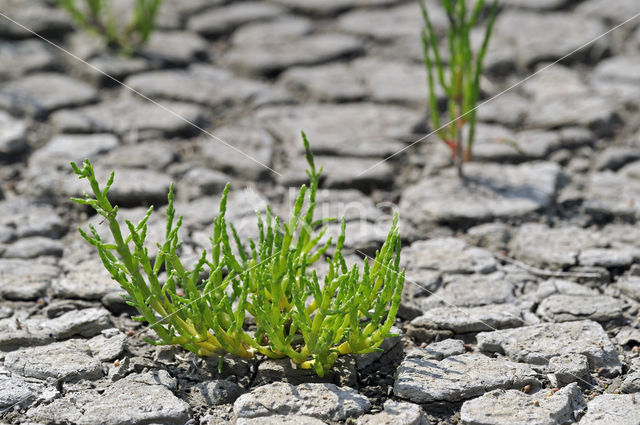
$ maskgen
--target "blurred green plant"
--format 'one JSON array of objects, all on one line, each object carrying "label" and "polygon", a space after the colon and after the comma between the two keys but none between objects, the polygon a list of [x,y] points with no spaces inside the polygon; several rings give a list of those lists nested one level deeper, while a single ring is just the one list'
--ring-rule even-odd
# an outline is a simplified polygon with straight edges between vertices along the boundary
[{"label": "blurred green plant", "polygon": [[156,17],[162,0],[135,0],[133,14],[127,23],[123,25],[117,18],[113,8],[113,0],[86,0],[78,2],[74,0],[57,0],[59,6],[68,11],[76,23],[87,31],[104,39],[108,46],[115,48],[128,55],[148,40],[154,29]]},{"label": "blurred green plant", "polygon": [[[447,37],[449,62],[445,64],[439,49],[437,37],[424,0],[419,0],[425,25],[421,32],[425,66],[427,71],[431,125],[441,140],[450,148],[452,158],[456,164],[459,176],[463,177],[463,162],[469,161],[475,135],[476,113],[475,109],[480,93],[480,80],[483,70],[483,63],[486,54],[497,12],[497,0],[493,1],[486,24],[483,40],[479,50],[474,55],[471,44],[471,31],[481,17],[484,7],[484,0],[477,0],[472,10],[468,13],[466,0],[441,0],[449,22]],[[448,125],[442,126],[435,88],[436,78],[442,88],[447,100],[447,109],[446,122],[453,121]],[[463,130],[468,123],[468,131],[465,142]]]},{"label": "blurred green plant", "polygon": [[[201,356],[232,354],[249,359],[258,353],[270,358],[288,357],[302,368],[311,369],[323,377],[331,368],[339,355],[368,353],[379,350],[379,346],[389,335],[399,306],[404,280],[404,271],[400,271],[400,241],[397,214],[385,241],[372,264],[365,258],[362,274],[356,264],[349,270],[342,252],[345,239],[345,223],[343,219],[333,256],[327,256],[327,251],[332,245],[332,238],[321,244],[328,228],[326,224],[330,219],[314,220],[316,192],[322,170],[316,169],[306,136],[302,132],[309,169],[310,187],[301,186],[289,223],[284,223],[267,208],[265,217],[258,216],[259,239],[243,244],[235,227],[225,220],[229,185],[225,188],[214,223],[210,251],[203,251],[198,262],[189,270],[177,256],[181,245],[177,235],[183,219],[175,215],[173,185],[168,194],[166,238],[153,262],[145,245],[150,208],[138,224],[126,221],[128,235],[124,236],[117,219],[118,207],[112,205],[107,196],[114,179],[113,172],[103,188],[98,184],[91,163],[86,159],[81,170],[75,163],[70,164],[78,177],[89,181],[93,194],[82,199],[74,198],[75,202],[93,207],[108,223],[114,242],[105,242],[92,225],[89,233],[79,229],[83,237],[96,248],[105,267],[126,292],[126,301],[140,313],[136,320],[147,322],[160,338],[156,341],[147,340],[154,345],[177,344]],[[310,267],[325,256],[328,263],[328,271],[323,280]],[[250,333],[244,325],[247,312],[255,317],[256,329]],[[159,277],[161,269],[167,273],[164,281]],[[201,280],[202,272],[208,272],[208,278]]]}]

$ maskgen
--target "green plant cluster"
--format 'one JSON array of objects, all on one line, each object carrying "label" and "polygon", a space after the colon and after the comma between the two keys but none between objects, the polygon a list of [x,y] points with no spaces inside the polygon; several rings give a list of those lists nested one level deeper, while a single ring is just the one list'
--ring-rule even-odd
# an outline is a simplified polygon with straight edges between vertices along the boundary
[{"label": "green plant cluster", "polygon": [[[82,169],[72,162],[75,174],[89,181],[94,196],[73,200],[92,207],[105,218],[115,243],[106,243],[91,225],[89,234],[80,229],[82,236],[96,248],[105,267],[126,292],[126,301],[140,312],[136,320],[147,322],[160,338],[152,344],[177,344],[201,356],[232,354],[249,359],[258,353],[270,358],[289,358],[303,368],[311,369],[323,377],[340,355],[352,353],[361,354],[376,351],[385,338],[389,337],[399,305],[404,281],[404,270],[400,271],[400,241],[397,214],[385,242],[371,263],[365,258],[362,274],[356,264],[349,269],[342,254],[345,238],[344,218],[332,257],[327,255],[333,239],[321,243],[326,233],[328,220],[314,220],[316,194],[322,169],[316,169],[306,136],[302,132],[309,168],[310,187],[301,186],[290,220],[285,223],[267,209],[265,218],[258,215],[259,239],[244,245],[232,223],[226,221],[228,184],[224,191],[214,223],[210,250],[204,251],[196,265],[189,270],[178,256],[181,244],[177,236],[183,218],[177,218],[173,204],[174,194],[172,185],[168,197],[166,238],[153,262],[145,242],[152,207],[138,224],[126,221],[128,235],[124,235],[117,220],[118,207],[112,205],[107,196],[114,179],[113,172],[104,188],[100,186],[89,161],[85,161]],[[324,258],[328,263],[328,272],[323,279],[310,267]],[[244,324],[247,313],[254,316],[257,327],[249,332]],[[166,280],[160,280],[160,271],[166,271]]]},{"label": "green plant cluster", "polygon": [[148,40],[155,26],[155,20],[162,0],[135,0],[134,9],[131,17],[126,24],[119,22],[113,8],[113,0],[84,0],[79,6],[75,0],[58,0],[59,6],[68,11],[76,23],[89,32],[103,38],[108,46],[118,49],[122,52],[128,54]]},{"label": "green plant cluster", "polygon": [[[435,31],[423,0],[419,0],[425,25],[421,33],[425,64],[428,80],[430,117],[433,128],[451,150],[452,156],[458,168],[458,175],[463,176],[462,164],[470,158],[475,133],[476,113],[475,109],[480,93],[480,80],[483,70],[483,63],[486,54],[497,12],[497,0],[494,0],[486,24],[484,37],[479,51],[474,55],[471,44],[471,31],[481,17],[484,7],[484,0],[477,0],[470,14],[467,8],[467,0],[440,0],[448,18],[449,26],[447,35],[449,66],[443,61]],[[447,101],[447,122],[453,121],[442,128],[435,88],[436,78],[444,91]],[[465,142],[462,128],[468,123],[469,127]]]}]

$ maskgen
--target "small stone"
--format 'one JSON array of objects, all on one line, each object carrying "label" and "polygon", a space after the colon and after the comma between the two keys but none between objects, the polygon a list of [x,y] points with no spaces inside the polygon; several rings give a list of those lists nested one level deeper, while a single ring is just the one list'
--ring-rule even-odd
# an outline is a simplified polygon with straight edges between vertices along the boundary
[{"label": "small stone", "polygon": [[[410,37],[415,38],[424,24],[421,15],[419,6],[415,4],[404,4],[394,7],[379,9],[362,9],[342,14],[337,20],[339,29],[346,32],[375,39],[381,41],[403,40]],[[443,33],[447,27],[447,18],[443,8],[436,2],[430,2],[428,10],[434,26],[437,33]],[[416,45],[420,46],[420,41],[416,39]],[[400,21],[404,25],[396,25]]]},{"label": "small stone", "polygon": [[419,405],[405,402],[399,402],[391,400],[387,400],[384,405],[384,410],[380,413],[364,415],[357,419],[356,425],[383,425],[387,424],[408,425],[423,425],[427,423],[427,419]]},{"label": "small stone", "polygon": [[506,304],[500,304],[496,305],[491,305],[467,308],[463,307],[451,307],[449,306],[439,307],[429,310],[422,315],[411,321],[411,325],[415,327],[422,327],[425,323],[429,327],[434,326],[438,329],[450,330],[457,334],[518,327],[524,325],[525,321],[523,313],[520,309],[512,305]]},{"label": "small stone", "polygon": [[43,117],[56,110],[64,107],[79,106],[96,101],[98,96],[96,90],[84,83],[61,74],[51,73],[41,73],[27,76],[19,80],[13,81],[3,86],[0,90],[0,107],[7,109],[13,113],[20,113]]},{"label": "small stone", "polygon": [[[146,169],[124,168],[114,168],[115,182],[109,192],[109,198],[111,202],[122,207],[144,205],[162,205],[166,203],[171,180],[170,176],[164,173]],[[46,189],[66,196],[82,197],[82,195],[90,190],[87,180],[73,179],[68,175],[58,176],[57,181],[49,182],[56,185],[52,188]],[[106,166],[95,166],[97,176],[107,175]],[[44,191],[44,187],[38,188]],[[142,219],[143,215],[137,219]]]},{"label": "small stone", "polygon": [[[594,19],[587,19],[568,12],[557,12],[541,14],[532,11],[506,10],[497,17],[494,30],[494,38],[504,38],[510,40],[517,49],[519,54],[518,61],[521,66],[527,67],[539,62],[557,59],[577,48],[581,48],[586,43],[598,37],[607,30],[601,21]],[[603,46],[603,41],[579,52],[582,58],[589,58],[589,52],[598,53],[597,47]]]},{"label": "small stone", "polygon": [[589,401],[587,405],[587,412],[580,421],[578,425],[636,425],[640,416],[640,403],[638,403],[636,394],[627,394],[623,395],[609,394],[602,394]]},{"label": "small stone", "polygon": [[511,238],[511,227],[503,223],[498,222],[494,223],[481,224],[468,229],[466,235],[466,239],[469,244],[484,248],[493,252],[498,252],[506,249],[509,241]]},{"label": "small stone", "polygon": [[108,311],[103,308],[89,308],[85,309],[72,311],[63,314],[55,319],[51,319],[42,323],[42,327],[50,331],[57,339],[63,339],[75,336],[92,337],[98,334],[104,329],[112,328],[112,325]]},{"label": "small stone", "polygon": [[45,167],[51,166],[53,161],[57,165],[67,167],[69,162],[72,161],[79,163],[86,159],[95,160],[98,156],[115,148],[120,144],[118,138],[111,134],[100,134],[76,135],[62,134],[55,136],[50,140],[40,149],[33,153],[29,160],[30,166]]},{"label": "small stone", "polygon": [[31,259],[43,256],[48,256],[61,257],[63,253],[63,246],[59,241],[39,236],[34,236],[23,238],[6,246],[2,257],[9,259],[11,258],[22,259]]},{"label": "small stone", "polygon": [[174,113],[172,113],[154,104],[133,97],[124,96],[119,98],[107,100],[101,103],[72,110],[65,110],[54,113],[51,119],[53,124],[62,132],[78,132],[82,133],[113,132],[125,136],[131,136],[133,132],[136,139],[146,139],[161,136],[191,135],[200,131],[190,123],[201,123],[205,115],[203,110],[196,105],[176,102],[163,102],[162,105]]},{"label": "small stone", "polygon": [[186,65],[194,62],[200,59],[206,58],[207,54],[208,44],[206,40],[198,35],[191,32],[175,31],[170,32],[160,31],[154,31],[145,45],[142,49],[141,54],[152,61],[160,61],[163,63],[171,65]]},{"label": "small stone", "polygon": [[[405,146],[401,141],[411,139],[411,135],[418,126],[423,118],[420,113],[404,107],[388,105],[380,105],[365,103],[353,103],[344,105],[314,104],[299,106],[275,107],[261,110],[257,118],[263,122],[267,129],[291,151],[303,154],[304,150],[300,137],[300,128],[304,128],[313,148],[314,155],[326,155],[364,157],[375,157],[381,160]],[[367,140],[366,146],[353,144],[353,140]],[[376,172],[375,168],[368,172]]]},{"label": "small stone", "polygon": [[[79,420],[83,413],[82,406],[95,399],[98,395],[96,391],[84,388],[79,391],[65,391],[65,395],[54,400],[49,403],[42,403],[35,407],[28,410],[25,415],[28,419],[37,423],[53,423],[62,421],[68,423],[78,423]],[[67,384],[64,389],[68,388]]]},{"label": "small stone", "polygon": [[64,342],[54,343],[44,346],[22,349],[8,353],[5,358],[5,367],[10,370],[23,376],[41,379],[53,378],[59,380],[71,381],[81,379],[95,380],[102,377],[102,367],[100,362],[92,357],[88,344],[81,340],[70,340]]},{"label": "small stone", "polygon": [[466,351],[463,341],[455,339],[448,339],[438,342],[433,342],[423,349],[418,349],[414,350],[407,355],[407,358],[412,357],[418,357],[430,359],[434,359],[439,361],[449,357],[464,354]]},{"label": "small stone", "polygon": [[398,0],[329,0],[318,3],[301,0],[270,0],[271,2],[285,6],[294,11],[315,16],[332,16],[349,9],[361,7],[383,7],[395,4],[401,2]]},{"label": "small stone", "polygon": [[56,63],[56,57],[50,48],[46,45],[38,40],[12,41],[0,41],[0,78],[4,81],[13,78],[18,78],[32,72],[39,71],[44,71],[53,68]]},{"label": "small stone", "polygon": [[627,373],[620,387],[620,392],[625,393],[636,393],[640,392],[640,369],[634,368]]},{"label": "small stone", "polygon": [[501,352],[514,361],[523,362],[535,365],[547,365],[551,358],[565,354],[582,354],[588,358],[590,369],[601,367],[610,368],[612,376],[621,372],[621,365],[615,348],[600,324],[589,320],[560,323],[547,323],[512,329],[481,333],[477,335],[478,347],[483,352]]},{"label": "small stone", "polygon": [[307,425],[326,425],[327,423],[318,419],[309,416],[297,415],[272,415],[267,417],[245,418],[238,418],[235,424],[238,425],[298,425],[302,424]]},{"label": "small stone", "polygon": [[234,412],[238,418],[268,417],[274,415],[292,414],[309,416],[326,421],[343,421],[350,417],[357,417],[370,410],[370,403],[367,398],[359,394],[353,389],[346,387],[341,388],[331,384],[312,383],[295,386],[285,383],[277,382],[256,388],[250,392],[239,397],[234,404]]},{"label": "small stone", "polygon": [[232,180],[230,176],[222,172],[214,170],[207,167],[196,167],[191,168],[183,175],[181,180],[184,186],[179,186],[178,190],[188,192],[189,199],[197,199],[209,195],[216,195],[221,194],[226,184]]},{"label": "small stone", "polygon": [[107,338],[105,335],[98,335],[87,341],[88,344],[94,357],[103,362],[109,362],[120,357],[124,351],[127,337],[123,332]]},{"label": "small stone", "polygon": [[625,276],[618,280],[615,285],[624,294],[636,301],[640,302],[640,276]]},{"label": "small stone", "polygon": [[70,15],[60,8],[54,8],[44,2],[35,2],[28,8],[24,8],[24,4],[18,0],[6,0],[2,2],[3,12],[10,16],[12,20],[19,22],[22,26],[17,25],[8,19],[3,19],[0,23],[0,36],[11,38],[21,38],[34,37],[34,33],[46,38],[59,38],[74,29]]},{"label": "small stone", "polygon": [[504,219],[520,219],[534,214],[549,207],[557,190],[562,173],[558,165],[546,162],[533,162],[520,165],[478,164],[470,163],[465,165],[465,173],[468,177],[464,185],[457,177],[454,170],[450,168],[435,176],[429,176],[404,189],[400,204],[400,209],[418,229],[430,230],[435,226],[444,224],[457,226],[475,224],[491,221],[497,218]]},{"label": "small stone", "polygon": [[[636,177],[626,175],[622,171],[617,173],[607,170],[607,171],[591,173],[586,184],[586,188],[583,194],[583,211],[598,220],[605,218],[608,220],[612,218],[619,217],[626,220],[640,216],[640,180]],[[633,167],[634,163],[627,165]]]},{"label": "small stone", "polygon": [[0,110],[0,158],[5,157],[23,152],[29,147],[26,139],[27,126],[24,121],[15,119],[8,114]]},{"label": "small stone", "polygon": [[465,425],[507,425],[515,423],[527,423],[541,425],[554,425],[562,423],[571,423],[575,421],[584,407],[585,403],[579,388],[575,383],[558,391],[551,397],[546,397],[543,390],[533,395],[529,395],[517,390],[495,390],[485,394],[473,400],[467,401],[462,405],[460,418]]},{"label": "small stone", "polygon": [[210,168],[234,175],[242,176],[251,179],[258,179],[270,173],[270,169],[273,165],[273,160],[275,153],[275,141],[272,135],[254,121],[246,120],[239,123],[218,128],[215,133],[224,143],[208,138],[199,140],[200,157]]},{"label": "small stone", "polygon": [[470,307],[497,304],[503,304],[515,301],[514,290],[516,283],[502,272],[497,272],[489,275],[480,274],[470,275],[453,275],[445,279],[441,288],[436,291],[432,296],[419,300],[421,307],[426,311],[432,308],[439,307],[445,305]]},{"label": "small stone", "polygon": [[192,403],[208,407],[223,404],[229,404],[234,403],[237,398],[244,392],[236,383],[226,380],[214,380],[196,384],[189,388],[191,392],[189,396]]},{"label": "small stone", "polygon": [[598,266],[608,268],[628,268],[634,261],[634,254],[632,250],[603,248],[589,248],[581,251],[578,257],[578,260],[581,265],[588,266]]},{"label": "small stone", "polygon": [[602,323],[621,320],[623,317],[624,302],[611,296],[603,295],[573,295],[556,294],[548,297],[543,300],[538,307],[536,314],[542,317],[546,321],[561,322],[587,319]]},{"label": "small stone", "polygon": [[579,354],[567,354],[554,357],[549,360],[548,369],[550,372],[548,376],[553,387],[564,387],[574,382],[582,385],[589,382],[590,378],[589,373],[589,363],[586,356]]},{"label": "small stone", "polygon": [[284,13],[284,9],[278,6],[266,3],[256,2],[245,2],[212,9],[191,18],[187,26],[189,30],[197,32],[208,37],[212,37],[230,33],[236,28],[246,23],[264,20],[272,19]]},{"label": "small stone", "polygon": [[285,43],[271,40],[267,38],[262,43],[254,45],[239,45],[227,52],[223,59],[224,63],[239,73],[246,75],[273,75],[292,66],[313,65],[355,55],[363,50],[363,43],[356,38],[348,35],[336,33],[314,34],[304,37],[295,37]]},{"label": "small stone", "polygon": [[84,413],[78,422],[82,425],[97,424],[112,424],[117,425],[159,423],[186,423],[189,418],[189,405],[184,401],[176,397],[171,390],[163,382],[164,378],[156,374],[148,373],[143,375],[133,374],[117,381],[107,388],[101,396],[83,406]]},{"label": "small stone", "polygon": [[597,237],[593,232],[574,226],[569,226],[557,228],[550,228],[544,225],[531,223],[522,225],[512,239],[510,245],[511,251],[516,258],[528,264],[539,267],[546,268],[561,269],[576,264],[581,251],[592,247],[597,244]]},{"label": "small stone", "polygon": [[617,146],[610,146],[603,151],[598,153],[594,164],[594,168],[599,171],[610,169],[615,171],[621,168],[625,165],[640,159],[640,148]]},{"label": "small stone", "polygon": [[11,300],[34,300],[45,295],[47,289],[53,280],[59,276],[60,272],[58,266],[20,259],[6,259],[4,258],[0,260],[0,294],[3,298]]},{"label": "small stone", "polygon": [[[128,78],[125,83],[145,95],[154,99],[166,99],[174,101],[202,104],[214,108],[228,108],[232,106],[258,106],[271,103],[281,103],[286,102],[291,98],[282,90],[276,89],[262,82],[238,77],[226,70],[215,67],[195,64],[186,70],[170,70],[146,72]],[[218,136],[218,129],[215,130],[215,136],[227,140],[222,136]]]},{"label": "small stone", "polygon": [[452,402],[464,400],[477,396],[494,389],[519,389],[528,384],[539,386],[535,371],[526,365],[489,357],[479,354],[463,354],[455,356],[448,357],[441,361],[415,357],[406,358],[398,368],[396,380],[394,386],[394,394],[398,397],[420,404],[447,401]]},{"label": "small stone", "polygon": [[[33,382],[29,382],[16,376],[9,377],[4,375],[0,375],[0,408],[5,409],[11,409],[15,406],[21,409],[26,408],[35,402],[42,393],[43,389],[43,386]],[[4,409],[3,413],[7,411]]]},{"label": "small stone", "polygon": [[99,163],[104,166],[133,168],[150,169],[160,172],[165,171],[169,165],[175,161],[177,157],[176,149],[169,143],[153,141],[147,141],[131,145],[122,145],[110,151],[99,159]]},{"label": "small stone", "polygon": [[[314,155],[315,163],[323,167],[325,177],[324,186],[328,188],[356,188],[365,190],[390,184],[393,176],[393,170],[387,162],[380,163],[377,159],[350,157],[339,157]],[[307,166],[302,158],[293,158],[291,164],[278,179],[281,184],[287,186],[293,186],[308,180],[306,173]]]},{"label": "small stone", "polygon": [[494,272],[497,268],[497,261],[491,253],[483,249],[467,245],[463,240],[455,238],[435,238],[425,241],[418,241],[413,243],[409,248],[405,248],[403,256],[406,267],[410,269],[419,269],[423,268],[436,270],[448,274],[463,274],[480,273],[485,274]]},{"label": "small stone", "polygon": [[311,34],[314,27],[311,20],[298,16],[283,15],[273,20],[255,22],[244,25],[233,33],[231,40],[233,45],[249,45],[262,43],[265,34],[269,34],[270,39],[275,40],[281,40],[284,42],[296,37],[302,37]]}]

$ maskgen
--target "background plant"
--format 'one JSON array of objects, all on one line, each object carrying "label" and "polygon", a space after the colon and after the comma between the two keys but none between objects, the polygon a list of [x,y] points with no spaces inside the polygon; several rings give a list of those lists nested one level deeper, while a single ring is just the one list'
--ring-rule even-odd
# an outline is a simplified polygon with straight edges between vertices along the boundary
[{"label": "background plant", "polygon": [[[73,201],[92,207],[105,218],[114,239],[114,243],[105,242],[92,225],[89,234],[80,229],[82,236],[96,248],[105,267],[126,292],[126,301],[140,312],[136,320],[147,322],[160,338],[152,344],[178,344],[200,356],[232,354],[247,358],[259,353],[270,358],[289,358],[303,368],[312,369],[322,377],[333,365],[339,355],[372,352],[389,336],[399,306],[404,280],[404,271],[400,271],[400,241],[397,215],[383,245],[372,263],[365,259],[362,274],[356,264],[349,269],[342,253],[345,239],[345,223],[343,218],[333,257],[328,258],[328,274],[321,279],[310,266],[324,258],[332,244],[332,238],[321,244],[327,230],[326,220],[314,220],[315,201],[321,170],[316,169],[309,145],[303,132],[310,185],[301,187],[290,219],[284,223],[267,208],[265,217],[258,216],[259,238],[243,244],[235,228],[225,217],[229,185],[225,188],[214,223],[210,251],[204,251],[196,265],[189,271],[177,256],[181,244],[177,236],[183,218],[176,218],[173,205],[174,193],[172,185],[168,197],[166,237],[153,262],[145,245],[147,223],[153,208],[136,224],[126,220],[128,235],[124,235],[117,220],[118,207],[111,204],[107,196],[114,179],[113,173],[102,188],[88,159],[81,168],[71,163],[76,175],[89,181],[93,195]],[[256,330],[250,333],[243,325],[246,313],[255,316]],[[160,270],[166,271],[166,281],[159,278]],[[206,270],[208,279],[199,279]]]},{"label": "background plant", "polygon": [[[476,113],[475,109],[479,96],[480,77],[483,71],[483,64],[497,12],[497,0],[494,0],[488,17],[481,47],[475,55],[472,50],[471,41],[471,31],[478,21],[484,8],[484,0],[477,0],[469,14],[466,0],[441,0],[449,22],[447,37],[449,64],[445,65],[438,46],[438,41],[424,0],[419,0],[425,25],[421,33],[425,64],[428,78],[429,102],[431,124],[438,135],[450,148],[452,157],[457,167],[459,176],[463,177],[462,164],[470,158],[475,133]],[[441,129],[441,119],[436,96],[435,87],[436,78],[444,91],[447,101],[447,122],[454,121]],[[463,134],[463,128],[468,124],[466,141]]]},{"label": "background plant", "polygon": [[155,20],[162,0],[135,0],[133,13],[126,25],[119,22],[114,11],[112,0],[86,0],[78,2],[74,0],[58,0],[58,5],[68,11],[77,24],[89,32],[102,37],[109,46],[119,49],[125,53],[130,53],[148,40],[155,26]]}]

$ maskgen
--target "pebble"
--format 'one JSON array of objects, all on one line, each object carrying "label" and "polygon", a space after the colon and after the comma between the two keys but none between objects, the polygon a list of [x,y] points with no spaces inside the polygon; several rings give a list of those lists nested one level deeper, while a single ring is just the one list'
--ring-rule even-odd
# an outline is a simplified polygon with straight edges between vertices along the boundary
[{"label": "pebble", "polygon": [[356,425],[383,425],[387,424],[408,425],[422,425],[427,423],[427,419],[419,405],[405,402],[399,402],[392,400],[387,400],[384,404],[384,409],[381,413],[363,415],[356,420]]},{"label": "pebble", "polygon": [[383,7],[392,5],[400,2],[400,0],[332,0],[324,1],[318,4],[301,0],[270,0],[271,2],[285,6],[296,12],[317,16],[333,16],[339,13],[354,8],[363,7]]},{"label": "pebble", "polygon": [[582,251],[593,247],[597,244],[597,237],[593,232],[574,226],[565,226],[557,228],[551,228],[542,224],[528,223],[520,227],[510,242],[511,253],[519,260],[536,267],[546,268],[561,269],[569,266],[576,265],[579,256]]},{"label": "pebble", "polygon": [[53,73],[40,73],[29,75],[18,80],[11,81],[0,88],[0,107],[16,114],[26,114],[38,117],[43,117],[58,109],[66,107],[79,106],[93,102],[97,100],[97,91],[83,82],[61,74]]},{"label": "pebble", "polygon": [[200,36],[191,32],[181,31],[154,31],[140,54],[152,61],[158,61],[169,66],[186,65],[207,58],[208,42]]},{"label": "pebble", "polygon": [[200,123],[204,118],[204,112],[197,105],[175,102],[161,102],[171,113],[159,106],[133,97],[124,96],[119,98],[108,100],[98,104],[71,110],[64,110],[56,112],[51,119],[53,124],[62,132],[79,133],[113,132],[123,136],[133,137],[140,140],[160,136],[170,136],[194,134],[198,131],[191,123]]},{"label": "pebble", "polygon": [[164,370],[165,375],[149,372],[145,374],[133,374],[117,381],[108,387],[103,394],[83,406],[83,414],[77,424],[87,425],[92,424],[112,424],[116,425],[158,423],[186,423],[189,418],[189,404],[175,396],[172,391],[175,387],[175,380],[171,379]]},{"label": "pebble", "polygon": [[579,422],[579,425],[634,425],[638,423],[638,417],[640,417],[640,403],[636,400],[637,396],[634,394],[602,394],[589,401],[587,405],[587,412]]},{"label": "pebble", "polygon": [[[45,37],[57,38],[62,36],[73,30],[73,26],[71,18],[65,11],[60,8],[55,8],[45,2],[34,2],[29,8],[25,8],[23,3],[18,0],[6,0],[2,2],[3,12],[22,25],[22,26],[17,25],[7,19],[3,18],[0,22],[0,36],[8,38],[23,38],[34,37],[33,32]],[[30,30],[21,27],[23,26]]]},{"label": "pebble", "polygon": [[550,373],[547,375],[552,386],[557,388],[561,388],[576,382],[581,386],[589,383],[591,379],[589,375],[589,363],[587,357],[581,354],[567,354],[554,357],[549,360],[548,368]]},{"label": "pebble", "polygon": [[26,136],[27,130],[27,125],[25,121],[12,118],[7,112],[0,111],[0,158],[6,157],[24,152],[28,147]]},{"label": "pebble", "polygon": [[[405,145],[401,141],[410,140],[411,135],[422,120],[422,114],[400,106],[386,106],[367,103],[353,103],[340,106],[324,104],[309,104],[305,106],[275,107],[262,110],[258,115],[258,119],[263,122],[268,130],[290,150],[303,154],[304,150],[299,129],[304,129],[315,155],[329,155],[359,157],[373,157],[383,159]],[[352,142],[355,140],[367,140],[366,144]],[[291,165],[305,166],[299,161]]]},{"label": "pebble", "polygon": [[224,63],[242,75],[274,75],[289,67],[296,66],[318,64],[359,54],[363,49],[363,44],[359,39],[345,34],[333,33],[326,34],[314,34],[304,37],[293,38],[286,43],[264,39],[261,44],[240,45],[228,52],[223,58]]},{"label": "pebble", "polygon": [[58,61],[50,48],[37,40],[9,41],[0,41],[0,77],[4,81],[14,78],[18,78],[32,72],[49,70],[55,66]]},{"label": "pebble", "polygon": [[548,397],[546,391],[541,391],[531,396],[515,389],[507,390],[499,389],[487,393],[475,399],[465,402],[462,406],[460,418],[465,425],[506,425],[516,423],[527,423],[541,425],[555,425],[561,423],[575,423],[585,405],[580,389],[576,384],[571,384]]},{"label": "pebble", "polygon": [[515,306],[508,304],[499,304],[467,308],[450,306],[438,307],[429,310],[422,315],[412,320],[411,325],[415,327],[430,327],[434,326],[438,329],[450,330],[457,334],[519,327],[526,323],[523,313],[520,309]]},{"label": "pebble", "polygon": [[556,294],[544,299],[538,307],[536,314],[546,321],[559,322],[582,320],[587,319],[602,323],[614,321],[619,321],[623,319],[623,313],[624,303],[618,299],[611,296],[603,295],[578,295],[574,294],[570,295]]},{"label": "pebble", "polygon": [[272,175],[269,168],[273,167],[273,162],[276,146],[276,142],[273,136],[254,120],[245,120],[238,123],[222,126],[216,129],[215,134],[219,140],[207,137],[199,139],[197,146],[200,152],[200,159],[210,168],[222,172],[255,180],[265,176]]},{"label": "pebble", "polygon": [[[607,29],[602,22],[596,19],[587,19],[568,12],[555,12],[539,14],[532,11],[506,10],[497,17],[494,30],[494,37],[510,39],[517,49],[518,53],[517,59],[521,66],[528,67],[540,62],[557,59],[599,36],[604,33]],[[590,52],[598,53],[598,46],[602,47],[604,41],[595,43],[580,51],[578,55],[573,56],[574,61],[577,57],[588,58]]]},{"label": "pebble", "polygon": [[480,354],[463,354],[449,357],[439,361],[416,357],[405,358],[399,367],[394,385],[394,395],[401,398],[420,404],[446,401],[455,402],[478,396],[494,389],[520,389],[526,385],[539,386],[535,371],[525,364],[511,362],[503,359],[490,358]]},{"label": "pebble", "polygon": [[[289,98],[286,93],[263,83],[235,76],[228,71],[220,68],[204,65],[192,65],[188,70],[151,71],[132,76],[126,80],[126,84],[147,96],[154,99],[163,99],[200,104],[215,108],[227,108],[231,105],[246,106],[256,106],[269,103],[287,102]],[[217,128],[212,134],[218,135]]]},{"label": "pebble", "polygon": [[41,379],[53,378],[59,380],[70,381],[82,379],[93,380],[102,378],[102,365],[98,360],[92,357],[88,344],[82,340],[75,339],[62,342],[53,343],[45,346],[25,348],[7,353],[5,360],[5,367],[10,370],[25,377]]},{"label": "pebble", "polygon": [[244,390],[235,383],[228,380],[220,380],[215,380],[198,383],[190,387],[190,392],[189,396],[192,403],[204,406],[212,406],[224,404],[232,404],[240,395],[244,393]]},{"label": "pebble", "polygon": [[416,241],[409,247],[404,249],[403,255],[405,267],[409,269],[432,269],[448,274],[471,274],[475,273],[488,274],[497,270],[497,261],[489,251],[468,245],[462,239],[451,238],[436,238],[424,241]]},{"label": "pebble", "polygon": [[338,387],[334,384],[322,383],[315,383],[301,384],[296,386],[281,382],[276,382],[255,389],[239,397],[234,404],[234,412],[238,418],[245,418],[268,417],[274,415],[290,414],[307,416],[326,421],[343,421],[351,417],[357,417],[370,410],[370,403],[367,398],[359,394],[353,389],[346,387]]},{"label": "pebble", "polygon": [[614,375],[621,372],[621,365],[615,348],[600,324],[588,320],[559,323],[545,323],[513,329],[482,333],[477,335],[478,348],[485,352],[501,352],[514,361],[528,363],[534,365],[546,365],[552,357],[565,354],[581,354],[587,357],[591,370],[602,367],[610,370],[610,374]]},{"label": "pebble", "polygon": [[32,236],[30,237],[25,237],[7,245],[3,253],[3,257],[9,259],[13,258],[20,259],[32,259],[43,256],[61,257],[63,253],[63,245],[59,241],[40,236]]},{"label": "pebble", "polygon": [[0,293],[3,298],[11,300],[35,300],[45,295],[48,288],[53,280],[58,277],[60,271],[57,266],[43,263],[31,260],[2,258],[0,261]]},{"label": "pebble", "polygon": [[127,336],[123,333],[119,333],[115,335],[107,336],[104,334],[105,330],[103,330],[101,334],[89,339],[87,342],[94,357],[103,362],[109,362],[121,357],[125,349]]},{"label": "pebble", "polygon": [[216,8],[197,15],[189,19],[187,26],[189,30],[197,32],[208,37],[213,37],[231,33],[235,29],[240,26],[247,23],[271,19],[283,14],[284,10],[280,6],[262,2],[245,2],[222,7]]},{"label": "pebble", "polygon": [[545,162],[533,162],[520,165],[477,164],[471,163],[466,165],[465,172],[469,178],[466,184],[462,184],[451,169],[445,171],[438,175],[425,177],[417,183],[404,188],[399,211],[420,229],[427,230],[439,224],[453,225],[476,224],[497,219],[521,219],[540,211],[544,210],[550,206],[557,189],[562,173],[557,164]]}]

